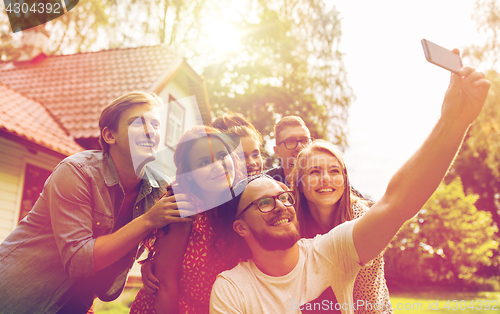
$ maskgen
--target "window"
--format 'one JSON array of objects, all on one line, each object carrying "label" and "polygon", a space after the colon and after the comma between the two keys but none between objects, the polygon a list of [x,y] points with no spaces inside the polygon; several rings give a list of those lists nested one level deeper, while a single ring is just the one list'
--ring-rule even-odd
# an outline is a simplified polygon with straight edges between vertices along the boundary
[{"label": "window", "polygon": [[184,122],[185,110],[183,106],[182,107],[178,101],[170,95],[169,98],[169,106],[167,120],[167,129],[166,140],[165,144],[170,147],[173,147],[178,144],[178,142],[182,135],[184,130]]},{"label": "window", "polygon": [[24,183],[21,205],[19,219],[19,221],[24,218],[34,205],[43,189],[44,183],[51,173],[49,170],[35,166],[30,164],[26,164]]}]

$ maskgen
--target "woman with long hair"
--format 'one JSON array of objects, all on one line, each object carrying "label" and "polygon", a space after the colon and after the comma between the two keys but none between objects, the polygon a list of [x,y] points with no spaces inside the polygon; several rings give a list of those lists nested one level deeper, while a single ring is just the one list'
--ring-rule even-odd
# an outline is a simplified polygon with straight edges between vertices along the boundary
[{"label": "woman with long hair", "polygon": [[[319,234],[324,234],[343,222],[352,220],[362,216],[371,206],[371,202],[356,195],[351,189],[346,167],[339,150],[331,143],[321,140],[314,140],[311,145],[303,149],[297,157],[296,163],[291,175],[292,179],[292,189],[296,195],[296,208],[300,226],[301,237],[312,238]],[[354,303],[361,299],[365,304],[373,304],[386,305],[390,303],[389,294],[384,275],[384,269],[383,252],[377,258],[361,269],[356,278],[354,288]],[[371,313],[388,312],[387,305],[378,309],[359,307],[357,313]],[[335,297],[332,290],[328,289],[317,299],[333,301]]]},{"label": "woman with long hair", "polygon": [[261,173],[263,168],[263,162],[261,152],[261,148],[263,141],[261,134],[257,130],[242,114],[225,113],[215,119],[211,126],[225,133],[236,135],[240,139],[244,155],[240,157],[243,157],[245,161],[247,174],[249,176],[255,175]]},{"label": "woman with long hair", "polygon": [[194,207],[194,215],[191,223],[181,223],[170,225],[168,230],[160,230],[154,237],[154,245],[151,237],[145,241],[146,246],[151,246],[155,261],[155,274],[159,281],[159,288],[155,296],[145,292],[144,288],[139,291],[131,308],[131,313],[208,313],[210,291],[217,275],[222,271],[234,267],[237,261],[230,238],[226,237],[232,229],[232,219],[219,207],[233,197],[232,184],[243,178],[239,158],[235,152],[235,140],[213,128],[201,126],[197,126],[185,133],[180,140],[174,154],[174,162],[177,168],[175,181],[172,186],[174,194],[180,193],[188,195],[189,200]]}]

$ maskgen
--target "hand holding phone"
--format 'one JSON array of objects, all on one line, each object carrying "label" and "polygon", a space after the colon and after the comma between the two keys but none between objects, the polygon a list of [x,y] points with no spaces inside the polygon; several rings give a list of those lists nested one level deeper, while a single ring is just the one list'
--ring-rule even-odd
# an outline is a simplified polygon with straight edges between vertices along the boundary
[{"label": "hand holding phone", "polygon": [[423,48],[427,61],[450,71],[458,74],[458,72],[462,67],[462,62],[460,57],[461,56],[457,54],[440,46],[425,39],[422,39],[421,43],[422,43]]}]

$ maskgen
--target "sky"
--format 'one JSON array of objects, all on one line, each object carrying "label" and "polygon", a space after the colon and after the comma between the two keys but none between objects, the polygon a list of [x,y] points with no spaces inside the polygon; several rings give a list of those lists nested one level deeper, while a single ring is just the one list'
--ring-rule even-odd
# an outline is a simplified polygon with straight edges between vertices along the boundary
[{"label": "sky", "polygon": [[[390,0],[368,1],[336,0],[334,3],[341,18],[342,35],[340,51],[344,53],[344,60],[348,76],[348,81],[356,97],[349,108],[348,129],[348,146],[344,155],[352,185],[366,196],[376,201],[382,197],[392,176],[421,145],[432,130],[440,115],[441,105],[450,77],[450,72],[427,62],[424,55],[420,40],[425,38],[448,49],[459,48],[460,50],[472,44],[483,44],[484,37],[476,32],[476,23],[471,19],[475,0],[438,0],[400,1]],[[480,70],[479,65],[471,64]]]}]

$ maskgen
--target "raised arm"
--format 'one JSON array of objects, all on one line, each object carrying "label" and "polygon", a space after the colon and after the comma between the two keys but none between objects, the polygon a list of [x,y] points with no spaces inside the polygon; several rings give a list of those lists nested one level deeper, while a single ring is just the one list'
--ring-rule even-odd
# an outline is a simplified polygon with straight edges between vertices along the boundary
[{"label": "raised arm", "polygon": [[361,263],[368,262],[380,253],[390,241],[405,221],[411,218],[418,212],[435,190],[446,173],[458,150],[469,126],[479,114],[484,104],[491,83],[484,78],[484,74],[476,71],[472,68],[465,67],[460,70],[459,75],[453,74],[443,102],[441,117],[430,135],[421,147],[397,172],[391,180],[383,197],[363,216],[356,223],[353,229],[353,239]]}]

